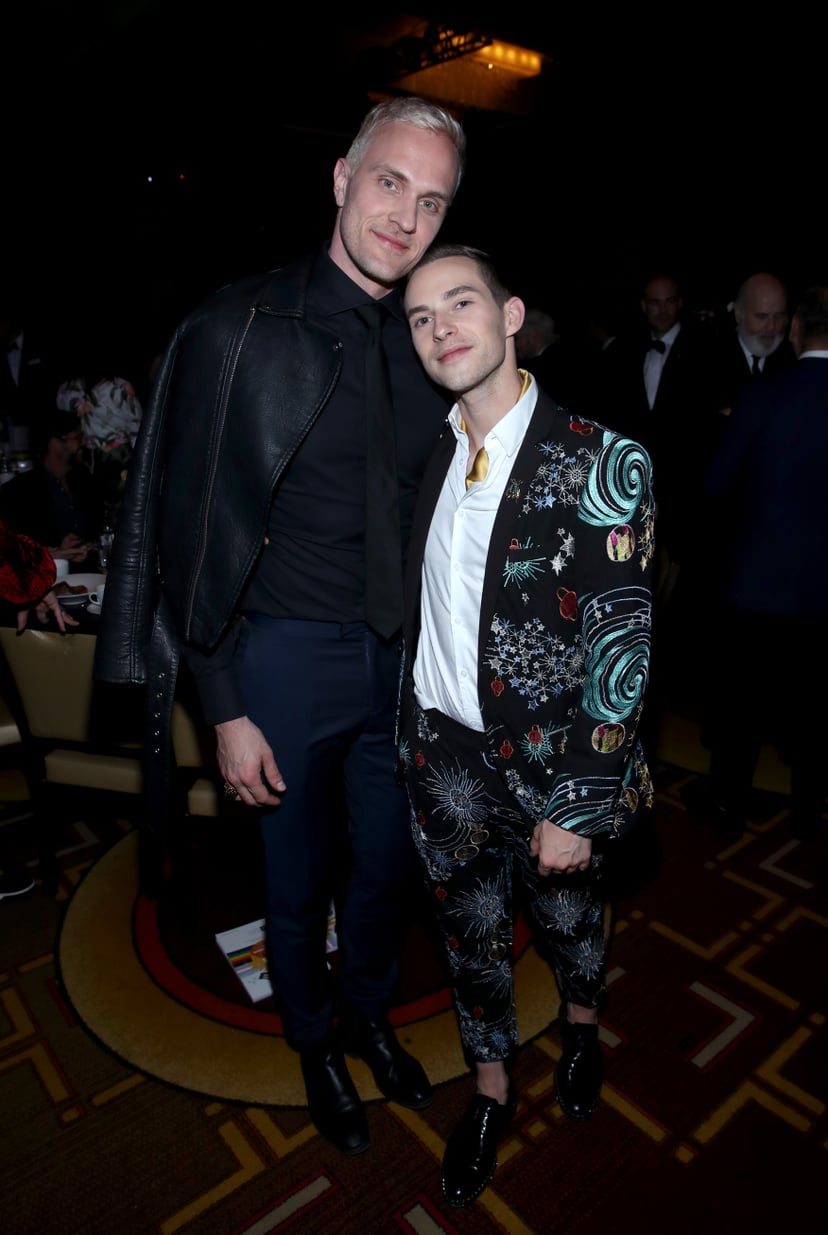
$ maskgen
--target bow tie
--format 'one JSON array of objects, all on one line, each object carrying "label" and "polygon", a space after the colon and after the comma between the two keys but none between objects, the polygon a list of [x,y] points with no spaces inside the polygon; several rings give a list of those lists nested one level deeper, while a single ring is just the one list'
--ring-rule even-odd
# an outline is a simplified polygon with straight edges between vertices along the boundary
[{"label": "bow tie", "polygon": [[666,350],[666,344],[661,340],[650,340],[648,346],[647,350],[654,350],[661,354],[663,354]]}]

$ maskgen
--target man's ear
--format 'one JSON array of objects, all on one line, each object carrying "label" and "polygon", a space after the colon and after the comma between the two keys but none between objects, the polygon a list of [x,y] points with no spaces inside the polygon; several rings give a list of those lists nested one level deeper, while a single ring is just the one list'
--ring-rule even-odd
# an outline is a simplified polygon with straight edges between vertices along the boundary
[{"label": "man's ear", "polygon": [[801,322],[798,315],[794,313],[789,330],[789,340],[798,359],[803,349]]},{"label": "man's ear", "polygon": [[504,318],[506,325],[506,337],[514,336],[523,324],[526,312],[524,303],[518,296],[513,296],[506,301],[504,305]]},{"label": "man's ear", "polygon": [[741,323],[742,319],[742,308],[738,300],[734,302],[733,308],[733,312],[735,320],[737,325]]},{"label": "man's ear", "polygon": [[351,171],[350,167],[346,158],[340,157],[335,166],[333,179],[334,195],[336,204],[338,208],[342,208],[344,204],[347,186]]}]

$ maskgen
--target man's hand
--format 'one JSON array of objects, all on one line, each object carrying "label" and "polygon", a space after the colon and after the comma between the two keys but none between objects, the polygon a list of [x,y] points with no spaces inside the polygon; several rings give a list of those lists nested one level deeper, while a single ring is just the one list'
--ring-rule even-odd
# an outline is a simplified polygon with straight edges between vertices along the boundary
[{"label": "man's hand", "polygon": [[215,726],[217,738],[217,757],[220,770],[225,780],[236,792],[240,801],[249,806],[274,806],[279,804],[281,799],[276,794],[285,791],[286,787],[271,750],[261,731],[248,717],[244,716]]},{"label": "man's hand", "polygon": [[591,859],[592,844],[591,839],[563,829],[544,818],[535,827],[530,844],[530,855],[538,858],[538,873],[542,876],[547,876],[553,871],[570,874],[588,869]]}]

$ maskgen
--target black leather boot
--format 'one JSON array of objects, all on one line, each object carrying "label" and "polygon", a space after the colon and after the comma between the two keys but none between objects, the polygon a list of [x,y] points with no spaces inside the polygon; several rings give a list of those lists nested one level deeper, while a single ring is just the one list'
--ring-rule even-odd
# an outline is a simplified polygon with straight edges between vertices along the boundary
[{"label": "black leather boot", "polygon": [[365,1111],[349,1073],[340,1046],[334,1043],[324,1042],[300,1048],[300,1061],[307,1095],[309,1114],[319,1133],[344,1154],[357,1154],[368,1148],[369,1134]]},{"label": "black leather boot", "polygon": [[376,1084],[385,1097],[411,1109],[424,1109],[433,1101],[433,1090],[420,1063],[401,1046],[392,1028],[385,1018],[374,1021],[367,1019],[351,1009],[344,1009],[339,1019],[339,1033],[346,1053],[363,1060],[371,1070]]},{"label": "black leather boot", "polygon": [[593,1113],[598,1103],[603,1077],[603,1057],[598,1038],[598,1024],[570,1023],[563,1013],[560,1020],[563,1050],[555,1072],[555,1086],[557,1099],[565,1115],[572,1119],[579,1120],[587,1118]]}]

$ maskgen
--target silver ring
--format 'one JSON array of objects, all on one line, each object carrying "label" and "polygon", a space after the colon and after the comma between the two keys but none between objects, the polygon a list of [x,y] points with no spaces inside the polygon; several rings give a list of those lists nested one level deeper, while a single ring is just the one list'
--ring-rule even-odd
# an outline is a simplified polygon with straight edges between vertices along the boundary
[{"label": "silver ring", "polygon": [[237,791],[229,782],[225,781],[223,790],[225,798],[234,798],[238,797]]}]

